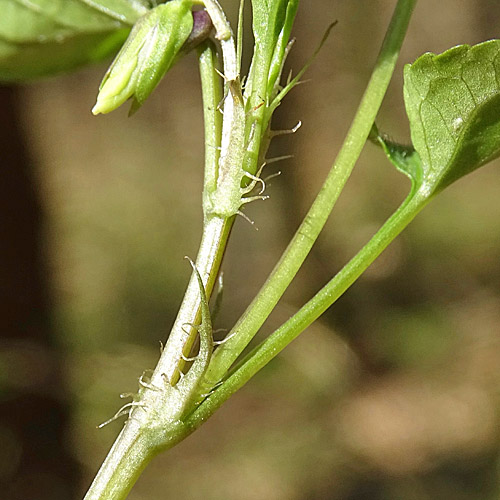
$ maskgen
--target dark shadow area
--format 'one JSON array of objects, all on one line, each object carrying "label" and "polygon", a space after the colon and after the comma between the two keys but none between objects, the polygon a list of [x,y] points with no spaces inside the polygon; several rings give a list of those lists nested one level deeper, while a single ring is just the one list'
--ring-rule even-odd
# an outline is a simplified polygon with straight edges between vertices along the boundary
[{"label": "dark shadow area", "polygon": [[55,350],[50,318],[50,294],[44,261],[41,255],[41,234],[43,222],[43,210],[39,202],[34,185],[32,160],[20,127],[16,110],[19,104],[17,90],[0,86],[0,149],[1,153],[0,218],[0,422],[0,492],[3,500],[49,500],[75,498],[78,472],[73,460],[66,447],[66,435],[69,418],[60,363],[62,355]]}]

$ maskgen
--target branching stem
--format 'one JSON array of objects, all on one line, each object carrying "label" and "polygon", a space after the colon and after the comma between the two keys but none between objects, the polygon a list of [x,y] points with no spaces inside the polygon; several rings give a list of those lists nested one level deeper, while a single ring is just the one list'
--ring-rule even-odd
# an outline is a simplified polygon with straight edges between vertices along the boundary
[{"label": "branching stem", "polygon": [[[190,378],[191,371],[177,384],[181,371],[197,333],[196,328],[189,325],[200,325],[202,299],[205,307],[214,287],[230,231],[241,200],[237,197],[224,209],[226,178],[235,180],[234,191],[239,197],[245,173],[253,175],[258,164],[255,157],[250,168],[246,169],[243,160],[247,148],[258,157],[259,148],[245,145],[245,133],[253,128],[262,127],[260,107],[255,106],[250,128],[245,121],[244,104],[239,75],[239,66],[233,33],[217,0],[205,0],[204,4],[211,17],[221,44],[226,92],[224,99],[222,123],[217,109],[221,96],[215,65],[216,57],[210,42],[199,50],[204,105],[206,144],[206,174],[204,188],[204,228],[196,265],[168,341],[150,380],[143,383],[136,400],[142,403],[131,408],[130,417],[101,468],[85,499],[90,500],[123,500],[145,466],[158,451],[171,447],[184,438],[214,412],[216,408],[320,314],[338,295],[344,291],[408,222],[413,215],[392,220],[395,224],[386,225],[381,237],[361,251],[355,259],[295,316],[286,323],[265,342],[222,384],[218,383],[266,319],[304,261],[341,192],[365,143],[387,88],[416,0],[399,0],[373,74],[343,146],[322,189],[301,226],[276,267],[259,294],[227,337],[227,341],[214,352],[208,372],[201,373],[215,383],[206,400],[195,410],[186,407],[182,392]],[[205,292],[201,290],[198,275]],[[267,69],[262,77],[267,78]]]},{"label": "branching stem", "polygon": [[388,87],[406,33],[416,0],[398,0],[394,13],[373,72],[350,129],[326,180],[309,211],[278,263],[258,294],[233,328],[237,334],[214,353],[208,377],[212,380],[220,380],[258,331],[277,303],[295,276],[307,256],[328,218],[363,148]]},{"label": "branching stem", "polygon": [[424,207],[429,200],[418,195],[407,202],[405,201],[374,236],[350,262],[292,317],[254,349],[234,368],[229,376],[195,411],[185,423],[192,433],[202,422],[207,420],[231,395],[239,389],[262,368],[281,352],[284,348],[317,319],[342,295],[414,218]]}]

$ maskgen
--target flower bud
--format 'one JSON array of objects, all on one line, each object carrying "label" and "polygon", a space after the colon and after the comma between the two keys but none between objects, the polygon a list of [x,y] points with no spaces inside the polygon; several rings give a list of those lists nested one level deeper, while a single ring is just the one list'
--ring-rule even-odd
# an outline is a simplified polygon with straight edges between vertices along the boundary
[{"label": "flower bud", "polygon": [[139,19],[132,29],[128,38],[108,70],[101,84],[96,104],[92,110],[93,114],[107,113],[117,108],[127,100],[132,97],[131,115],[141,106],[157,85],[166,72],[170,69],[184,44],[189,37],[193,28],[193,15],[191,11],[192,0],[172,0],[154,8]]},{"label": "flower bud", "polygon": [[200,10],[198,11],[193,11],[193,28],[188,38],[182,48],[181,54],[186,54],[208,38],[212,32],[214,27],[211,19],[208,13],[204,10]]}]

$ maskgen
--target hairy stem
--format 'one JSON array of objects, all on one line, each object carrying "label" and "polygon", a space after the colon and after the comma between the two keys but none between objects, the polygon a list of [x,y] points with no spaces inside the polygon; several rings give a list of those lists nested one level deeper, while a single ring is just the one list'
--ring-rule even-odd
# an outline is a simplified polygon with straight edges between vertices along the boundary
[{"label": "hairy stem", "polygon": [[[255,374],[275,357],[343,294],[428,203],[429,199],[418,194],[405,201],[374,236],[350,262],[292,317],[266,339],[243,359],[218,389],[212,394],[183,422],[179,437],[172,439],[172,446],[181,439],[194,431],[214,413],[229,397],[251,379]],[[106,461],[85,500],[122,500],[123,496],[111,496],[115,493],[112,485],[120,485],[128,491],[140,472],[151,458],[151,452],[145,453],[144,441],[139,440],[140,436],[133,432],[129,433],[128,437],[122,432],[123,443],[117,440],[116,448],[122,451],[122,467],[114,467],[115,463]],[[130,462],[139,464],[132,478],[122,474]],[[92,492],[99,487],[102,482],[105,486],[106,496],[92,496]],[[134,425],[134,421],[128,421],[127,426]]]},{"label": "hairy stem", "polygon": [[[201,315],[201,297],[196,275],[192,272],[190,280],[177,316],[173,326],[167,343],[152,376],[152,383],[160,384],[165,376],[174,384],[176,380],[176,371],[183,365],[182,354],[188,355],[192,344],[196,336],[196,329],[192,327],[199,324]],[[205,289],[206,296],[210,297],[218,274],[227,242],[234,218],[211,217],[204,226],[201,244],[196,261],[196,267],[202,278]]]},{"label": "hairy stem", "polygon": [[[183,393],[180,388],[191,372],[177,384],[183,365],[183,354],[188,354],[196,335],[201,315],[202,291],[195,272],[193,273],[166,346],[150,379],[142,385],[129,418],[87,494],[86,500],[123,500],[142,470],[158,451],[173,446],[200,425],[233,392],[308,324],[315,319],[332,295],[314,305],[312,313],[310,303],[293,319],[272,335],[263,349],[256,351],[248,361],[239,368],[185,420]],[[240,203],[240,186],[244,176],[242,161],[248,146],[245,142],[245,112],[239,77],[239,68],[233,33],[217,0],[205,0],[204,4],[216,28],[216,36],[221,42],[225,81],[227,89],[223,102],[224,113],[221,121],[217,107],[221,99],[220,85],[215,74],[215,54],[209,42],[199,50],[203,92],[206,140],[206,174],[204,188],[204,228],[196,265],[208,301],[213,289],[233,222]],[[264,287],[237,324],[234,330],[239,333],[215,351],[209,371],[203,374],[206,380],[219,380],[259,329],[304,261],[336,201],[363,147],[388,85],[416,0],[399,0],[373,74],[345,142],[325,183],[306,218]],[[361,264],[368,266],[371,257],[375,258],[377,251],[373,250]],[[226,204],[227,195],[233,189],[235,198]],[[236,181],[227,191],[225,179]],[[334,290],[340,290],[352,278],[346,279]],[[249,128],[258,127],[260,116],[254,116],[257,123]],[[379,252],[389,240],[381,240]]]},{"label": "hairy stem", "polygon": [[[184,436],[182,428],[174,426],[170,431],[166,429],[154,430],[155,426],[149,415],[155,411],[162,411],[163,401],[155,402],[154,391],[143,395],[148,404],[133,408],[126,423],[101,467],[84,500],[120,500],[124,499],[146,465],[158,451],[158,442],[161,442],[161,448],[165,449],[172,446]],[[196,329],[191,326],[199,324],[201,315],[201,303],[200,288],[196,273],[192,273],[186,292],[168,342],[149,383],[151,387],[164,388],[166,381],[173,385],[177,382],[178,373],[184,362],[182,358],[183,352],[188,353],[196,336]],[[216,52],[212,43],[208,42],[198,49],[202,87],[205,128],[205,168],[204,195],[214,189],[217,179],[222,124],[220,112],[217,108],[221,101],[220,77],[216,74]],[[196,262],[196,268],[201,277],[207,298],[211,295],[221,263],[234,217],[205,216],[202,238]],[[169,435],[161,437],[161,433]]]},{"label": "hairy stem", "polygon": [[255,335],[271,312],[298,271],[315,242],[352,171],[366,141],[387,89],[417,0],[398,0],[395,10],[373,72],[350,129],[324,184],[304,220],[265,284],[234,327],[231,333],[237,333],[214,353],[208,376],[211,380],[220,380]]},{"label": "hairy stem", "polygon": [[[219,172],[218,166],[220,159],[231,156],[231,141],[235,111],[233,100],[229,92],[225,98],[222,125],[220,123],[220,114],[217,108],[222,100],[215,72],[215,55],[208,44],[208,49],[200,51],[200,67],[203,91],[206,139],[206,171],[203,197],[205,202],[215,189]],[[182,353],[188,354],[196,336],[196,330],[189,325],[199,324],[201,300],[196,275],[192,273],[187,289],[164,350],[152,377],[152,383],[160,383],[164,375],[174,384],[179,370],[183,364]],[[202,278],[208,299],[210,298],[220,266],[230,231],[235,217],[220,217],[216,215],[208,216],[206,209],[202,240],[196,261],[196,266]],[[216,35],[221,43],[225,77],[228,81],[236,79],[239,71],[237,64],[234,37],[224,13],[216,0],[205,0],[205,6],[216,28]],[[205,50],[211,50],[210,54]]]}]

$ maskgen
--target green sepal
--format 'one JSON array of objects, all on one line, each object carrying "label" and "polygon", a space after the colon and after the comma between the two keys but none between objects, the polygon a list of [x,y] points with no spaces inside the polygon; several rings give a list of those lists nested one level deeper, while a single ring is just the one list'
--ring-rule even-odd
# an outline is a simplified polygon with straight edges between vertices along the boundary
[{"label": "green sepal", "polygon": [[127,40],[108,70],[101,84],[96,104],[91,112],[95,114],[111,112],[129,99],[133,99],[130,113],[134,112],[141,106],[176,60],[181,49],[191,33],[193,26],[193,16],[191,10],[192,2],[187,0],[172,0],[153,9],[140,18],[134,26]]}]

